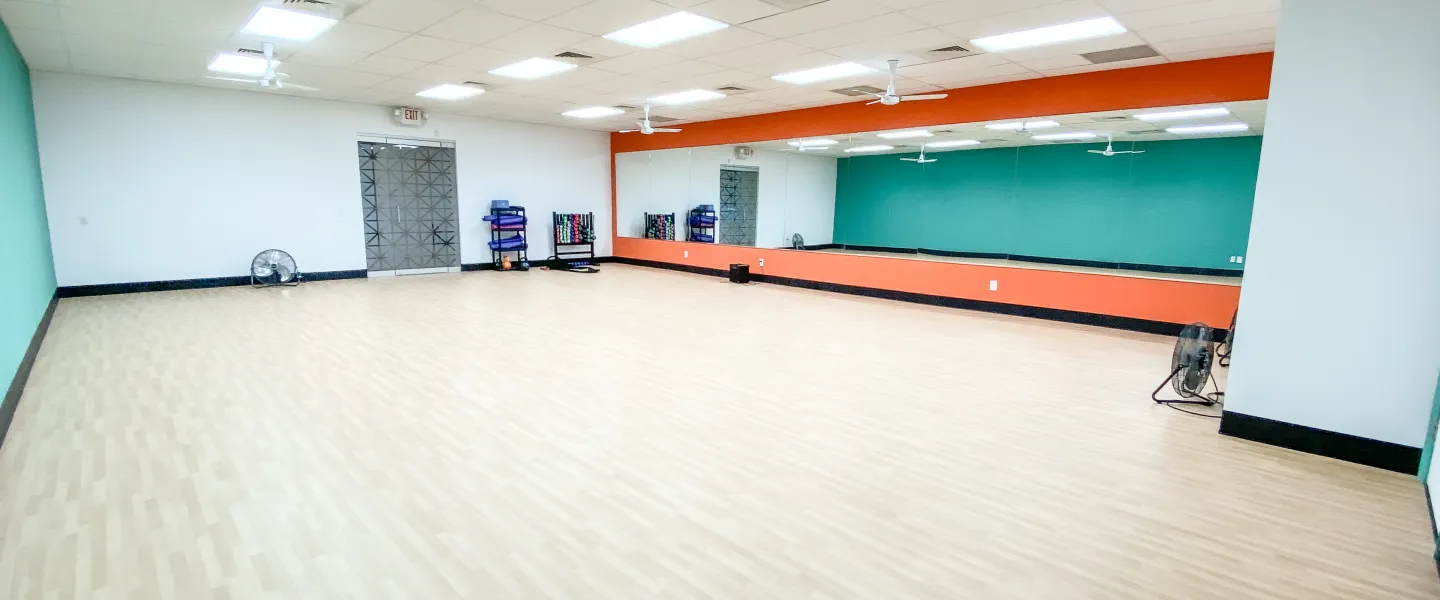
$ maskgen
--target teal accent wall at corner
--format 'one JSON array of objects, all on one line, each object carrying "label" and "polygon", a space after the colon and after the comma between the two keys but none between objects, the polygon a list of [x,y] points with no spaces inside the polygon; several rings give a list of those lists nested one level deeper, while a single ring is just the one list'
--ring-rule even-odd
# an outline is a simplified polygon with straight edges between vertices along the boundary
[{"label": "teal accent wall at corner", "polygon": [[921,165],[899,160],[901,154],[842,158],[838,160],[834,242],[845,244],[995,253],[1069,259],[1202,268],[1239,269],[1228,257],[1245,254],[1259,162],[1261,136],[1115,144],[1117,150],[1140,149],[1146,153],[1106,157],[1085,152],[1105,144],[1069,144],[927,153],[938,162]]},{"label": "teal accent wall at corner", "polygon": [[5,256],[0,262],[0,345],[0,394],[8,387],[56,288],[56,283],[42,188],[29,70],[6,29],[0,26],[0,94],[0,240],[4,240]]}]

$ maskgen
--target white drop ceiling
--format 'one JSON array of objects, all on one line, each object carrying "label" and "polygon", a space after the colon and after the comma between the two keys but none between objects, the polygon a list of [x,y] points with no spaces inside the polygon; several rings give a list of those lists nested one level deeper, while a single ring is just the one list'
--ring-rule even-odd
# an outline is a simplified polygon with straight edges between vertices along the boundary
[{"label": "white drop ceiling", "polygon": [[[587,121],[561,117],[563,111],[592,105],[640,105],[650,96],[692,89],[738,85],[748,90],[716,101],[656,109],[654,114],[689,122],[857,101],[829,90],[858,85],[885,87],[884,72],[803,86],[783,84],[769,78],[774,74],[853,60],[883,70],[885,59],[900,59],[898,91],[904,94],[1090,71],[1271,51],[1280,0],[648,0],[331,0],[347,10],[344,20],[309,43],[278,43],[278,55],[292,82],[318,88],[316,92],[262,90],[245,84],[205,79],[207,63],[218,53],[258,47],[261,40],[239,34],[259,0],[0,0],[0,15],[33,70],[89,74],[341,100],[380,105],[416,105],[436,111],[604,130],[627,127],[636,114]],[[1131,30],[1123,35],[999,54],[976,54],[957,58],[930,50],[955,45],[971,48],[970,39],[1110,15]],[[600,35],[681,9],[730,23],[727,29],[649,50],[613,43]],[[531,57],[548,57],[567,51],[594,56],[576,69],[535,81],[510,80],[487,74],[491,69]],[[438,83],[485,83],[487,94],[459,102],[427,100],[413,95]],[[1080,54],[1144,45],[1151,45],[1160,56],[1095,65]]]},{"label": "white drop ceiling", "polygon": [[[1131,142],[1263,135],[1267,100],[1152,108],[1141,110],[1122,110],[1061,115],[1035,115],[1031,120],[1048,120],[1058,122],[1058,126],[1040,129],[1029,133],[988,129],[986,125],[996,123],[1013,123],[1015,120],[938,125],[922,128],[932,133],[932,138],[886,139],[879,136],[883,131],[811,137],[806,140],[829,139],[839,143],[821,148],[808,148],[804,153],[836,157],[859,156],[874,154],[913,154],[919,151],[920,145],[949,140],[981,140],[980,145],[927,149],[927,154],[954,151],[1052,144],[1104,144],[1108,135],[1113,138],[1115,150],[1127,150]],[[1160,122],[1150,122],[1134,118],[1138,114],[1214,107],[1225,106],[1231,114],[1227,115]],[[1196,134],[1174,134],[1163,131],[1168,127],[1206,125],[1242,122],[1250,128],[1246,131]],[[760,141],[741,145],[763,150],[799,152],[791,143],[796,139]],[[1097,135],[1092,139],[1055,141],[1034,140],[1031,135],[1071,133],[1088,132]],[[894,150],[880,152],[846,153],[847,148],[882,144],[893,146]]]}]

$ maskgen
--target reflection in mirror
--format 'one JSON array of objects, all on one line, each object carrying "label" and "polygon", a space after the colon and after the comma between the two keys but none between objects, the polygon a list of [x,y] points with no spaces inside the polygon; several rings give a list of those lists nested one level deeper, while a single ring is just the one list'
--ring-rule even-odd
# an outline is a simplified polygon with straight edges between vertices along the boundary
[{"label": "reflection in mirror", "polygon": [[[1100,270],[1232,283],[1242,270],[1264,124],[1265,101],[1038,116],[1030,118],[757,142],[738,145],[617,154],[617,209],[621,236],[646,237],[648,213],[676,214],[676,239],[773,248],[777,247],[1063,270]],[[716,228],[689,235],[691,209],[713,208]]]}]

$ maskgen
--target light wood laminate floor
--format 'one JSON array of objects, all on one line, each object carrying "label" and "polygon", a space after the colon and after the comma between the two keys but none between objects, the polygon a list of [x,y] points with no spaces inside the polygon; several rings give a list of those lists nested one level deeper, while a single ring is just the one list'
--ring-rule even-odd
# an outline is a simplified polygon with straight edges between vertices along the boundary
[{"label": "light wood laminate floor", "polygon": [[608,264],[601,275],[489,272],[317,283],[277,289],[234,288],[62,300],[0,458],[0,594],[5,600],[111,599],[703,599],[722,600],[1440,598],[1421,487],[1415,478],[1218,436],[1215,422],[1151,405],[1147,395],[1167,369],[1172,340],[1161,337],[762,285],[738,286],[713,278]]}]

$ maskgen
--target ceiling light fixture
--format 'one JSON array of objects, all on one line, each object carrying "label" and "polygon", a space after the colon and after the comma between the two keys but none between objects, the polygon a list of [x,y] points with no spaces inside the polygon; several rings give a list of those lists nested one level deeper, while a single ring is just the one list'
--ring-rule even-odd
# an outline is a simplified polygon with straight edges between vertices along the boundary
[{"label": "ceiling light fixture", "polygon": [[929,142],[925,144],[925,148],[942,148],[968,146],[979,145],[983,142],[973,139],[962,139],[960,140],[945,140],[933,142]]},{"label": "ceiling light fixture", "polygon": [[786,83],[801,85],[868,73],[876,70],[854,62],[846,62],[833,65],[773,75],[772,79]]},{"label": "ceiling light fixture", "polygon": [[849,153],[874,152],[892,150],[895,148],[889,145],[868,145],[866,146],[861,146],[845,149],[844,152]]},{"label": "ceiling light fixture", "polygon": [[535,80],[576,68],[577,65],[570,63],[543,58],[532,58],[487,71],[489,74],[511,78],[526,80]]},{"label": "ceiling light fixture", "polygon": [[728,24],[687,12],[682,11],[629,27],[604,35],[605,39],[642,48],[654,48],[684,39],[727,28]]},{"label": "ceiling light fixture", "polygon": [[1067,133],[1045,134],[1032,136],[1032,139],[1042,141],[1057,141],[1070,140],[1091,139],[1097,137],[1094,133],[1086,132],[1071,132]]},{"label": "ceiling light fixture", "polygon": [[600,118],[622,114],[626,111],[618,108],[601,106],[583,108],[562,112],[562,116],[573,118],[588,119]]},{"label": "ceiling light fixture", "polygon": [[[264,76],[267,71],[267,60],[259,57],[253,57],[230,54],[218,54],[207,67],[211,72],[216,72],[259,77]],[[273,64],[278,67],[280,63],[276,60]]]},{"label": "ceiling light fixture", "polygon": [[930,131],[921,129],[911,130],[887,132],[877,134],[877,137],[885,139],[906,139],[928,137],[934,136]]},{"label": "ceiling light fixture", "polygon": [[1003,123],[989,124],[984,127],[991,130],[1014,131],[1019,130],[1023,128],[1028,130],[1058,127],[1059,123],[1052,120],[1039,120],[1035,121],[1022,121]]},{"label": "ceiling light fixture", "polygon": [[725,94],[709,90],[699,89],[685,91],[653,97],[649,99],[650,102],[667,105],[673,105],[686,104],[726,97]]},{"label": "ceiling light fixture", "polygon": [[1212,125],[1192,126],[1180,126],[1167,128],[1166,132],[1174,134],[1190,134],[1213,133],[1229,132],[1248,131],[1249,127],[1244,123],[1237,122],[1233,123],[1228,123]]},{"label": "ceiling light fixture", "polygon": [[789,145],[797,148],[802,147],[808,148],[815,147],[825,147],[834,145],[838,143],[836,140],[828,139],[812,139],[808,140],[790,141]]},{"label": "ceiling light fixture", "polygon": [[974,39],[970,41],[988,52],[995,53],[1093,38],[1122,34],[1129,31],[1111,16],[1082,21]]},{"label": "ceiling light fixture", "polygon": [[420,92],[415,95],[420,97],[443,100],[458,100],[480,95],[484,93],[485,89],[471,86],[451,84],[442,84]]},{"label": "ceiling light fixture", "polygon": [[1158,112],[1136,114],[1134,118],[1150,122],[1179,120],[1186,119],[1230,115],[1229,109],[1222,107],[1207,108]]},{"label": "ceiling light fixture", "polygon": [[244,34],[298,41],[309,41],[327,30],[339,21],[336,19],[314,14],[280,9],[268,6],[262,6],[240,32]]}]

